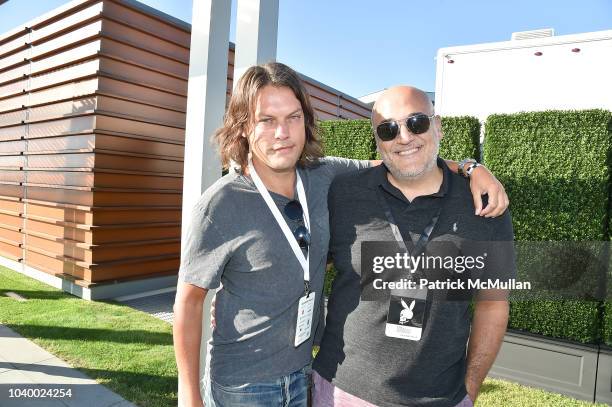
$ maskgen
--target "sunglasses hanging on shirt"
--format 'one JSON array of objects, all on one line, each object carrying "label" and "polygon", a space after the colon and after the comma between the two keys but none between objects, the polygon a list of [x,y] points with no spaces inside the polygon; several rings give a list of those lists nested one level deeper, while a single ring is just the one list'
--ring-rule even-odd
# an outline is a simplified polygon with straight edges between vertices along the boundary
[{"label": "sunglasses hanging on shirt", "polygon": [[[285,215],[291,220],[303,222],[303,210],[300,202],[296,200],[292,200],[285,205],[284,210]],[[304,225],[300,225],[294,231],[293,229],[293,234],[297,241],[300,248],[307,251],[309,247],[311,239],[311,236],[308,230]]]}]

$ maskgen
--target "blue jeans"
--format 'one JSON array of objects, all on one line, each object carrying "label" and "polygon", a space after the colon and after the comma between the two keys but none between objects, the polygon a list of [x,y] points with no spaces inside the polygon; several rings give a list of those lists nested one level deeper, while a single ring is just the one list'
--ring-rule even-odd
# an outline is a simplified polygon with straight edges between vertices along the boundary
[{"label": "blue jeans", "polygon": [[205,384],[206,388],[204,402],[206,407],[307,407],[309,365],[297,371],[269,382],[257,383],[250,383],[233,386],[226,386],[216,383],[212,380]]}]

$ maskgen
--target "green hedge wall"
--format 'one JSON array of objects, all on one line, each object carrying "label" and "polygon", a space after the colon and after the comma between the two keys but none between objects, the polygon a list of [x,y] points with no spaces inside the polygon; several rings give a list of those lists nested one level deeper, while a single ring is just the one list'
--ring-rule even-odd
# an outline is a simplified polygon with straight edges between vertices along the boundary
[{"label": "green hedge wall", "polygon": [[439,155],[444,158],[459,161],[465,158],[474,158],[480,161],[479,143],[481,126],[477,118],[468,116],[463,116],[459,117],[446,117],[442,118],[442,129],[444,136],[441,141]]},{"label": "green hedge wall", "polygon": [[[608,240],[608,208],[610,133],[611,112],[600,110],[580,111],[551,111],[489,116],[485,125],[485,138],[483,150],[483,161],[505,186],[510,198],[516,240],[531,241],[601,241]],[[534,301],[514,302],[511,307],[509,327],[586,343],[599,342],[602,334],[602,304],[597,302],[567,301]],[[610,337],[610,327],[604,336]]]},{"label": "green hedge wall", "polygon": [[568,339],[584,343],[599,343],[601,325],[600,312],[597,302],[558,300],[539,300],[537,301],[521,301],[511,302],[509,327],[556,338]]},{"label": "green hedge wall", "polygon": [[323,142],[325,155],[365,160],[376,159],[376,147],[374,137],[371,129],[370,120],[363,120],[329,120],[319,122],[320,135]]}]

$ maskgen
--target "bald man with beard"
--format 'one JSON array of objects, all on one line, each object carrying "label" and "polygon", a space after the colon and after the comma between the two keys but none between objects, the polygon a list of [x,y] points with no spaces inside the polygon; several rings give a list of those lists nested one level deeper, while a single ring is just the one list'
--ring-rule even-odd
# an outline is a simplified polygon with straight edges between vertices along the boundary
[{"label": "bald man with beard", "polygon": [[[501,346],[508,318],[507,292],[500,290],[481,290],[470,321],[468,297],[450,302],[444,292],[433,290],[391,291],[368,301],[363,294],[370,288],[362,277],[367,265],[362,265],[364,242],[390,242],[404,248],[430,250],[433,242],[456,242],[461,249],[471,241],[505,242],[505,249],[488,256],[487,269],[507,277],[515,274],[513,249],[507,249],[514,239],[509,211],[496,219],[476,216],[467,179],[451,172],[438,155],[442,134],[440,117],[435,115],[432,104],[424,91],[408,86],[398,86],[386,90],[373,106],[372,121],[377,147],[384,164],[335,178],[330,188],[328,198],[331,237],[330,251],[337,273],[329,299],[326,326],[320,349],[313,365],[314,406],[471,406],[476,399],[481,385]],[[466,170],[472,172],[479,164],[473,164]]]}]

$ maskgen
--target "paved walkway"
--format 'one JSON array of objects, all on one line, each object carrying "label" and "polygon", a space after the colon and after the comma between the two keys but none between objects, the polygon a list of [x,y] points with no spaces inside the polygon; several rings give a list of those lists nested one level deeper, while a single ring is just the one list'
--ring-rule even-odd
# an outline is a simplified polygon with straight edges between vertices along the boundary
[{"label": "paved walkway", "polygon": [[[69,365],[32,342],[3,325],[0,325],[0,407],[9,407],[127,407],[136,406],[110,390]],[[60,398],[62,390],[72,393]]]},{"label": "paved walkway", "polygon": [[133,299],[119,300],[124,304],[141,311],[149,314],[157,318],[165,321],[171,324],[173,323],[173,307],[176,291],[170,291],[172,292],[162,293]]}]

